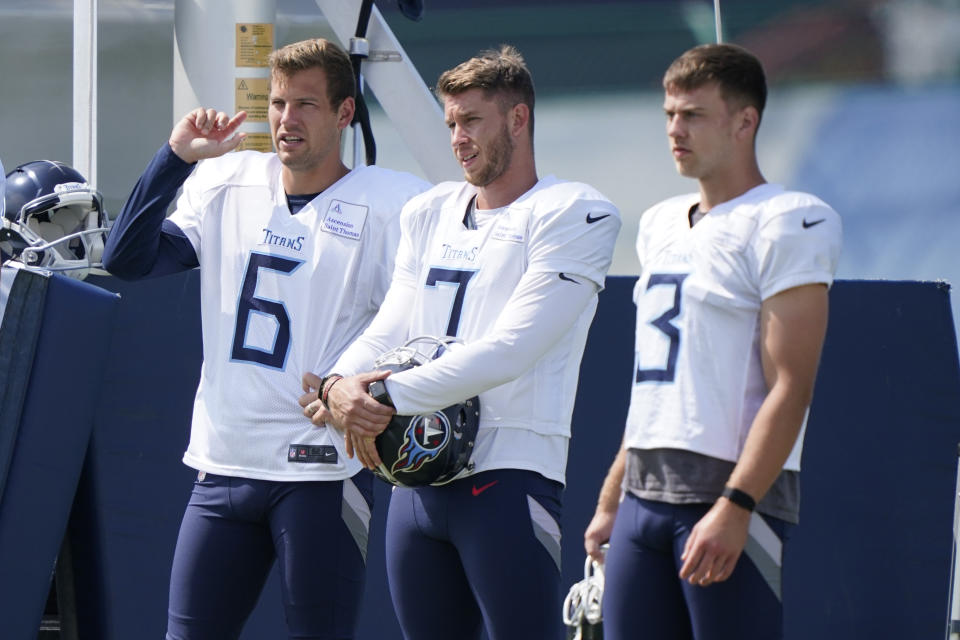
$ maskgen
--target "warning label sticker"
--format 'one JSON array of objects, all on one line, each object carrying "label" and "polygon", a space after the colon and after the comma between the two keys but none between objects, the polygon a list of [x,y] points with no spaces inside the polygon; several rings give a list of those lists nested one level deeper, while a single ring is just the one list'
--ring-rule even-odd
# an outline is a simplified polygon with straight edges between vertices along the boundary
[{"label": "warning label sticker", "polygon": [[269,78],[235,78],[235,101],[236,111],[244,110],[248,113],[247,122],[268,122],[268,110]]},{"label": "warning label sticker", "polygon": [[253,150],[263,152],[270,152],[273,150],[271,134],[267,133],[247,133],[245,138],[238,147],[238,150]]},{"label": "warning label sticker", "polygon": [[236,67],[268,67],[268,57],[274,47],[274,25],[270,23],[236,23]]}]

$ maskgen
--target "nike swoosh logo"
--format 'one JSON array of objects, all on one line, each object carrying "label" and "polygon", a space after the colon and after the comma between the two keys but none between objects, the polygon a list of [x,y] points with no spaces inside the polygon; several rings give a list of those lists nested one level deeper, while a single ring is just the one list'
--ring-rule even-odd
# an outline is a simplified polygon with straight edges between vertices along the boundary
[{"label": "nike swoosh logo", "polygon": [[579,285],[580,283],[566,275],[562,272],[559,273],[559,278],[562,280],[570,282]]},{"label": "nike swoosh logo", "polygon": [[605,218],[610,216],[612,214],[606,214],[594,217],[593,218],[589,212],[586,216],[586,221],[588,224],[592,224]]},{"label": "nike swoosh logo", "polygon": [[480,487],[472,486],[472,494],[474,497],[478,496],[485,491],[497,483],[499,481],[495,480]]},{"label": "nike swoosh logo", "polygon": [[809,222],[804,218],[802,222],[802,225],[804,229],[812,227],[825,221],[825,218]]}]

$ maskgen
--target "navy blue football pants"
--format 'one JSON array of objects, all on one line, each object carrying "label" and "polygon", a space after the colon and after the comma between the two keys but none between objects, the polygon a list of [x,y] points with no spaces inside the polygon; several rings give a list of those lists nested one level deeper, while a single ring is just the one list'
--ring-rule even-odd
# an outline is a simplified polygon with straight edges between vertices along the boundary
[{"label": "navy blue football pants", "polygon": [[303,639],[352,639],[364,585],[367,534],[373,498],[372,474],[364,470],[349,480],[316,482],[275,482],[202,474],[198,476],[181,524],[171,574],[167,640],[224,640],[237,638],[257,601],[273,563],[277,559],[289,638]]},{"label": "navy blue football pants", "polygon": [[747,544],[728,580],[704,587],[692,585],[678,577],[683,549],[692,528],[712,506],[708,504],[678,505],[646,500],[627,494],[619,508],[606,559],[603,604],[603,627],[605,640],[688,640],[769,640],[783,638],[782,607],[780,584],[782,548],[791,525],[775,518],[753,514]]},{"label": "navy blue football pants", "polygon": [[479,638],[484,626],[490,640],[555,640],[563,637],[560,589],[560,520],[562,485],[533,472],[507,469],[483,472],[439,487],[397,488],[393,491],[387,517],[386,540],[387,573],[391,595],[404,637],[410,640],[471,640]]}]

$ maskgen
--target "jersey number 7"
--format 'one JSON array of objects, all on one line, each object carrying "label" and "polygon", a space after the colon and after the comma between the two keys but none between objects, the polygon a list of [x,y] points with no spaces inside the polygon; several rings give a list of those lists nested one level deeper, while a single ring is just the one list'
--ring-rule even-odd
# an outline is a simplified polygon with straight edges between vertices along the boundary
[{"label": "jersey number 7", "polygon": [[456,289],[451,307],[448,324],[445,335],[456,338],[459,325],[467,285],[476,272],[475,270],[446,269],[431,267],[428,272],[425,283],[428,288],[435,288],[439,285],[455,286]]}]

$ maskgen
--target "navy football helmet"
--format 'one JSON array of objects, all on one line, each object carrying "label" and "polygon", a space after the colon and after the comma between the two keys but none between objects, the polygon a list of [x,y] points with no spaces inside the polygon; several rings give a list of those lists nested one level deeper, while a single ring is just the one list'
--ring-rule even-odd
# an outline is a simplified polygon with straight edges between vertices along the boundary
[{"label": "navy football helmet", "polygon": [[[432,413],[409,416],[395,415],[374,443],[382,462],[374,472],[377,476],[394,485],[407,487],[445,484],[456,478],[463,470],[472,468],[470,461],[479,425],[480,404],[477,396]],[[380,370],[387,369],[395,373],[416,367],[442,356],[445,352],[459,344],[454,338],[423,336],[410,340],[403,346],[385,353],[376,360],[375,367]],[[385,385],[378,380],[370,385],[370,394],[381,402],[390,404]]]},{"label": "navy football helmet", "polygon": [[9,173],[6,178],[0,245],[5,260],[12,259],[25,265],[64,273],[72,277],[82,279],[91,272],[103,274],[101,259],[107,232],[108,220],[100,194],[92,188],[78,171],[61,162],[40,160],[20,165]]}]

